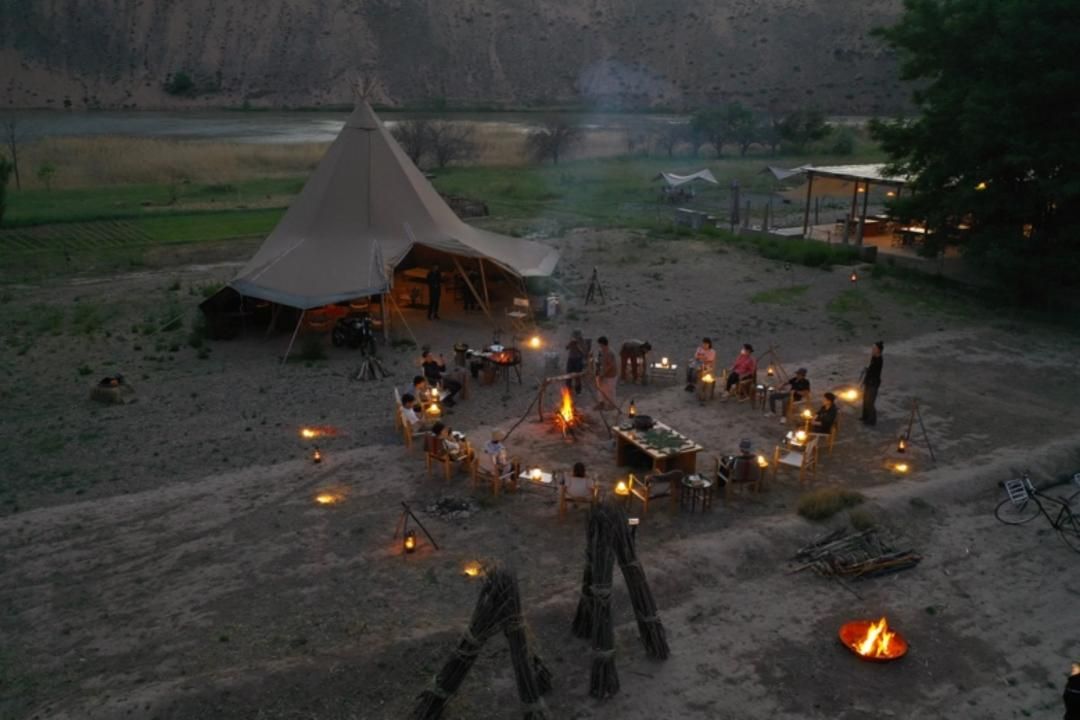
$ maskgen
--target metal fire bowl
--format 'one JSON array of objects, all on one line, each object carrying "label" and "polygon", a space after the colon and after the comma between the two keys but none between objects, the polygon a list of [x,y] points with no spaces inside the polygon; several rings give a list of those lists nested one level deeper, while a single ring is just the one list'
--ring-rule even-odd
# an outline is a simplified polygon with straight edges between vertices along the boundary
[{"label": "metal fire bowl", "polygon": [[895,634],[890,646],[891,654],[885,657],[875,656],[864,656],[857,652],[855,645],[863,638],[874,621],[868,620],[857,620],[843,624],[838,633],[841,643],[860,659],[865,661],[882,663],[896,660],[907,654],[909,647],[907,641],[896,631],[892,630]]}]

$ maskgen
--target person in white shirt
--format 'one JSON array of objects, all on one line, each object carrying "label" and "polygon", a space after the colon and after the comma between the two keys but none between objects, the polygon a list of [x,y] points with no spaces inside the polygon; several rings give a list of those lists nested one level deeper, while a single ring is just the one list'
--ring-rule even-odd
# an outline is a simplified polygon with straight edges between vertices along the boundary
[{"label": "person in white shirt", "polygon": [[416,407],[416,399],[411,393],[407,393],[402,396],[402,415],[406,422],[408,422],[411,428],[414,433],[426,429],[423,421],[417,412]]}]

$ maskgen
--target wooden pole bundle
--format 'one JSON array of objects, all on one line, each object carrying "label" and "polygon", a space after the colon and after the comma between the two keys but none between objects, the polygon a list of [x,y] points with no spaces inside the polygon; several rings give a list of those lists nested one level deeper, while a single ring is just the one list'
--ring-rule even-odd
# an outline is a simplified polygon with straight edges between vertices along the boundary
[{"label": "wooden pole bundle", "polygon": [[615,558],[614,535],[611,525],[612,521],[609,505],[602,505],[592,510],[596,521],[589,524],[594,528],[589,540],[592,547],[592,581],[591,590],[593,609],[592,637],[593,655],[590,680],[590,694],[599,700],[615,695],[620,688],[615,659],[613,620],[611,610],[611,599]]},{"label": "wooden pole bundle", "polygon": [[572,632],[574,636],[585,639],[592,637],[593,619],[592,572],[593,558],[592,547],[592,538],[595,528],[597,513],[590,512],[586,529],[585,564],[579,601],[572,625]]},{"label": "wooden pole bundle", "polygon": [[662,660],[667,659],[670,653],[664,628],[659,618],[654,597],[649,586],[642,566],[636,555],[636,551],[625,511],[620,507],[614,507],[613,512],[617,515],[613,527],[615,534],[615,548],[617,557],[628,591],[637,622],[640,637],[650,658]]},{"label": "wooden pole bundle", "polygon": [[457,692],[474,663],[483,644],[501,630],[508,639],[520,699],[524,705],[523,720],[546,720],[549,716],[541,695],[551,689],[551,675],[539,657],[532,652],[522,611],[516,574],[509,570],[495,567],[487,573],[468,628],[460,640],[453,654],[435,678],[435,688],[422,692],[410,718],[414,720],[438,720],[449,699]]}]

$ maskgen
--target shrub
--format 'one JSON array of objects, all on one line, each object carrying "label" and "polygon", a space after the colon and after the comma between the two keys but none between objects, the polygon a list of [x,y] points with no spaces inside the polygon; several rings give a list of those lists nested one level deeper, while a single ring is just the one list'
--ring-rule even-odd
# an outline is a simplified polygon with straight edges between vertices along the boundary
[{"label": "shrub", "polygon": [[839,127],[834,130],[829,139],[828,152],[833,155],[838,155],[847,156],[854,154],[856,143],[856,138],[854,130],[848,127]]},{"label": "shrub", "polygon": [[872,513],[868,510],[864,508],[857,508],[849,511],[848,516],[851,526],[858,531],[863,531],[871,529],[875,527],[877,523]]},{"label": "shrub", "polygon": [[169,94],[175,96],[189,96],[195,93],[195,84],[193,78],[186,72],[180,71],[168,78],[164,86],[165,91]]},{"label": "shrub", "polygon": [[862,494],[845,488],[835,487],[823,487],[804,494],[798,501],[797,510],[798,514],[811,521],[821,521],[829,518],[841,511],[861,504],[865,499]]}]

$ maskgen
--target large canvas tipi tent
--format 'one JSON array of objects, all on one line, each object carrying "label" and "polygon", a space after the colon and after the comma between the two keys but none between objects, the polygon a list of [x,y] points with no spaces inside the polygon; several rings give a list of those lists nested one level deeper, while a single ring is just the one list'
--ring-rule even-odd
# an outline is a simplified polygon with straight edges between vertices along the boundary
[{"label": "large canvas tipi tent", "polygon": [[338,302],[388,292],[393,281],[393,270],[416,245],[462,257],[483,259],[520,278],[550,275],[558,260],[558,251],[538,243],[499,235],[470,226],[459,219],[382,125],[366,101],[361,100],[303,189],[269,237],[229,285],[239,294],[305,310]]}]

